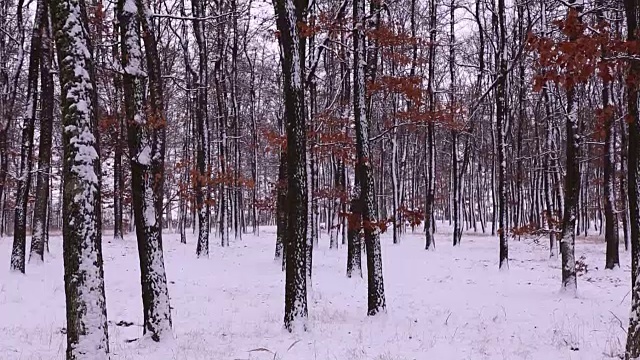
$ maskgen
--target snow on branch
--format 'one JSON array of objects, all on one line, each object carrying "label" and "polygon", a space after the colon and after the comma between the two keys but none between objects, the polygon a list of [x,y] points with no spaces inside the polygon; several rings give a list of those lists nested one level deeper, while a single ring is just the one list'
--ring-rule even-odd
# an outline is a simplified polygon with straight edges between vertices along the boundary
[{"label": "snow on branch", "polygon": [[225,13],[203,17],[183,16],[176,15],[170,14],[160,14],[156,13],[151,15],[152,18],[165,18],[178,20],[189,21],[204,21],[215,20],[234,15],[237,15],[237,12],[227,12]]}]

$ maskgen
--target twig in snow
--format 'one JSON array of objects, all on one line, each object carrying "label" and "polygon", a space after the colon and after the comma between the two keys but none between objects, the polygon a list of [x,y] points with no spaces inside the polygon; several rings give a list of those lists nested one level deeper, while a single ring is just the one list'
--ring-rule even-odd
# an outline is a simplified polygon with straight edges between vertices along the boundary
[{"label": "twig in snow", "polygon": [[618,320],[620,328],[625,332],[626,335],[627,331],[627,330],[624,328],[623,323],[612,311],[608,311],[613,315],[611,316],[615,316],[613,317]]},{"label": "twig in snow", "polygon": [[625,295],[619,304],[622,304],[626,298],[629,294],[631,290],[629,290]]},{"label": "twig in snow", "polygon": [[287,352],[292,348],[298,343],[301,341],[299,340],[297,340],[291,344],[287,349]]},{"label": "twig in snow", "polygon": [[277,357],[277,352],[273,352],[270,350],[266,348],[257,348],[248,351],[249,353],[254,352],[267,352],[271,354],[273,354],[273,359],[275,360]]}]

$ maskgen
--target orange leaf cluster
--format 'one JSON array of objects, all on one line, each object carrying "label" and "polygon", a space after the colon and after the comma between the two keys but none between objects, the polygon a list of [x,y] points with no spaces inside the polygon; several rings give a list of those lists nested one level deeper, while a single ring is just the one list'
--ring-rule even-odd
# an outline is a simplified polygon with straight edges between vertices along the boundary
[{"label": "orange leaf cluster", "polygon": [[373,94],[381,92],[399,94],[404,96],[416,106],[422,105],[423,91],[421,87],[422,79],[418,76],[381,76],[374,82],[367,82],[367,92],[370,97]]},{"label": "orange leaf cluster", "polygon": [[274,130],[270,129],[263,129],[262,132],[263,137],[266,139],[266,146],[265,151],[275,153],[279,153],[281,150],[286,148],[286,135],[280,133]]},{"label": "orange leaf cluster", "polygon": [[[527,40],[527,49],[537,54],[536,65],[538,72],[534,78],[534,90],[540,91],[547,82],[552,82],[569,90],[578,84],[586,83],[594,74],[604,81],[610,81],[614,79],[614,74],[622,72],[626,65],[622,60],[625,56],[638,54],[638,45],[633,42],[623,41],[619,33],[614,33],[607,22],[600,22],[589,28],[583,21],[576,10],[570,10],[565,19],[554,21],[553,25],[561,32],[562,39],[555,39],[530,33]],[[602,52],[606,52],[607,56],[602,58]]]},{"label": "orange leaf cluster", "polygon": [[403,31],[395,30],[387,24],[383,23],[377,28],[368,30],[366,34],[369,38],[378,42],[381,47],[390,47],[413,46],[421,43],[421,38],[413,37],[411,35]]}]

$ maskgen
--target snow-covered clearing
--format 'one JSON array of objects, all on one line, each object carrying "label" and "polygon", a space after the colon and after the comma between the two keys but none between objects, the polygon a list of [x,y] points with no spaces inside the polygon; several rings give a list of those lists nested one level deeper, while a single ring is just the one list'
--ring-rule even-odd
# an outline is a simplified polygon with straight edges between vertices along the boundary
[{"label": "snow-covered clearing", "polygon": [[[286,360],[537,359],[544,360],[579,359],[583,360],[616,358],[623,352],[629,307],[629,256],[621,249],[622,269],[603,271],[605,245],[601,241],[578,239],[576,255],[586,257],[588,272],[578,278],[579,298],[572,298],[559,293],[560,279],[559,261],[549,261],[546,243],[538,245],[530,241],[510,241],[510,271],[497,271],[498,239],[492,236],[465,234],[460,248],[452,248],[448,232],[436,234],[437,251],[424,251],[423,235],[405,235],[400,245],[393,245],[388,235],[383,236],[383,255],[388,314],[374,318],[366,317],[366,279],[346,279],[345,274],[346,250],[328,250],[328,237],[324,236],[314,256],[314,279],[309,298],[310,332],[290,335],[282,327],[284,279],[279,263],[273,261],[275,228],[262,228],[260,237],[247,235],[227,248],[216,247],[218,240],[213,238],[210,259],[196,260],[194,236],[186,246],[179,243],[179,236],[166,233],[164,240],[175,341],[161,344],[133,340],[141,336],[142,311],[136,243],[132,234],[121,241],[113,241],[109,235],[103,235],[111,359],[195,360],[276,359]],[[6,266],[0,266],[0,359],[65,359],[65,313],[61,237],[51,238],[51,252],[42,266],[27,266],[27,276],[9,273],[10,238],[0,239],[0,250]]]}]

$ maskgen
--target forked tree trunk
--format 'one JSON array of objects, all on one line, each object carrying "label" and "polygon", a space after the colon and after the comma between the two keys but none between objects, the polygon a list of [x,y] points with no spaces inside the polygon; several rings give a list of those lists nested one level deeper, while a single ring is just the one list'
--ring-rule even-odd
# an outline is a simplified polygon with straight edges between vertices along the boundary
[{"label": "forked tree trunk", "polygon": [[[144,317],[144,333],[155,341],[171,336],[171,317],[167,282],[164,267],[162,239],[163,190],[166,122],[162,97],[162,87],[157,46],[151,25],[146,17],[148,7],[142,0],[120,0],[118,4],[120,16],[121,30],[123,81],[131,173],[132,201],[140,265],[143,309]],[[145,76],[148,80],[149,94],[146,103],[144,80]],[[141,35],[144,40],[145,57],[143,57],[140,41]],[[147,73],[143,71],[142,64],[146,57]]]}]

